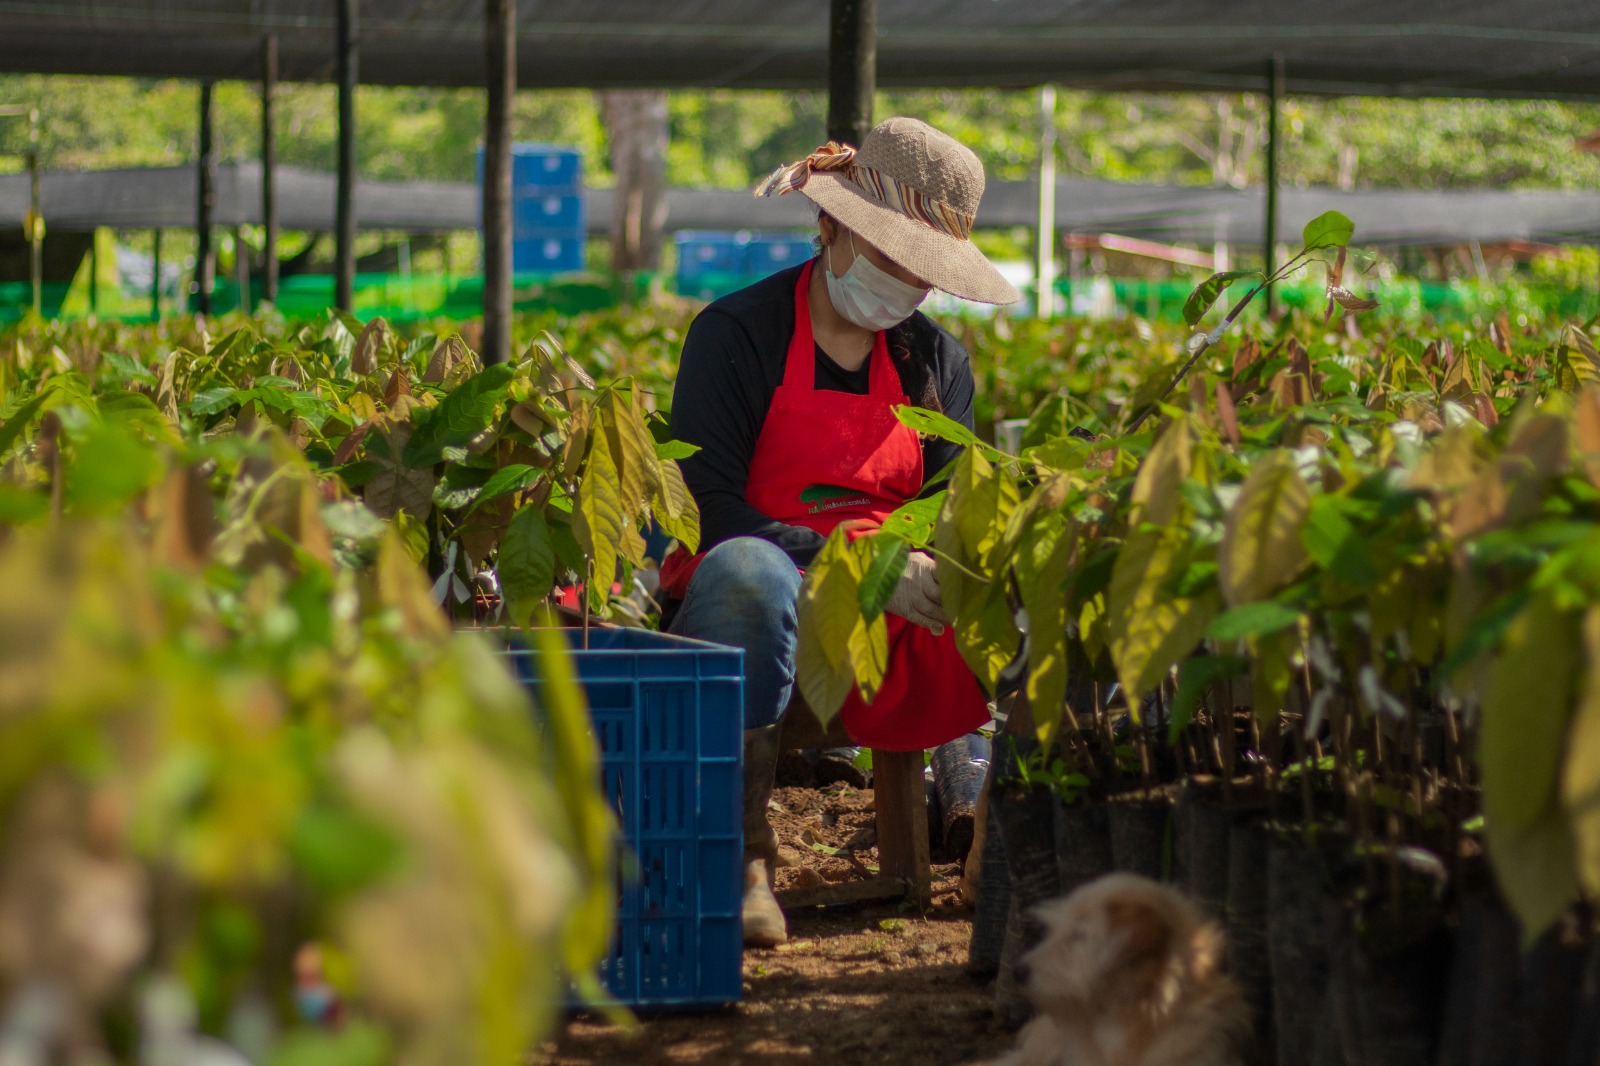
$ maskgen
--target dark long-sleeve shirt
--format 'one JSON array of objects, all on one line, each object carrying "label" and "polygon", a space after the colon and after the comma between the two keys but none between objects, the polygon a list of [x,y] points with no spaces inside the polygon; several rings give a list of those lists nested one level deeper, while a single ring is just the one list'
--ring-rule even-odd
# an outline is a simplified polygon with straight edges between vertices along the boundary
[{"label": "dark long-sleeve shirt", "polygon": [[[780,546],[801,567],[807,566],[826,539],[810,529],[771,520],[745,501],[749,468],[775,389],[783,380],[789,342],[795,325],[794,292],[801,268],[795,266],[710,304],[693,321],[683,346],[670,414],[673,437],[700,446],[701,450],[681,463],[686,483],[701,510],[702,551],[736,536],[760,536]],[[967,351],[953,336],[919,312],[889,332],[889,345],[904,389],[914,405],[934,408],[971,429],[974,383]],[[815,388],[861,395],[868,393],[870,360],[854,372],[843,370],[818,347],[815,352]],[[961,446],[930,438],[922,443],[925,477],[938,472],[959,454]]]}]

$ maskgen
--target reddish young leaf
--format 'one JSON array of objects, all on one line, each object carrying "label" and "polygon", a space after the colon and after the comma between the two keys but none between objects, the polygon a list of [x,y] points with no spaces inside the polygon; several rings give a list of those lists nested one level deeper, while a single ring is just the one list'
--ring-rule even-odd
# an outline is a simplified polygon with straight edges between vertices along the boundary
[{"label": "reddish young leaf", "polygon": [[1236,447],[1241,441],[1236,409],[1228,387],[1219,381],[1215,389],[1216,406],[1225,437]]}]

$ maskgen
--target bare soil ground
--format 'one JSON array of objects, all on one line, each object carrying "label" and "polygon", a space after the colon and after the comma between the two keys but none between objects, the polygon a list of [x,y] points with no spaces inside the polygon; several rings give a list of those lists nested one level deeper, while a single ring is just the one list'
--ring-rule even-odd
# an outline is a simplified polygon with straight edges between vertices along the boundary
[{"label": "bare soil ground", "polygon": [[[991,989],[964,973],[972,913],[959,891],[960,864],[952,861],[934,866],[933,905],[925,915],[892,903],[789,913],[790,942],[772,951],[746,950],[743,959],[745,1000],[731,1008],[713,1013],[646,1015],[633,1035],[593,1018],[575,1017],[534,1058],[539,1066],[646,1066],[812,1062],[832,1066],[939,1066],[992,1058],[1011,1042],[991,1021]],[[876,867],[871,792],[838,787],[826,792],[799,788],[778,788],[770,814],[789,865],[778,872],[779,887],[864,877],[864,867]],[[849,847],[850,857],[834,856],[819,850]]]}]

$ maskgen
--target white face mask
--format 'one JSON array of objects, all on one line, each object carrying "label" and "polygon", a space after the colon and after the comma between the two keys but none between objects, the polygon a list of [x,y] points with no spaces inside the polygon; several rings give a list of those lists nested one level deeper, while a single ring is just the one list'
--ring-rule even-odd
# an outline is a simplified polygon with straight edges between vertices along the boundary
[{"label": "white face mask", "polygon": [[831,244],[828,248],[828,261],[825,277],[829,295],[835,309],[847,320],[863,328],[878,331],[890,328],[909,318],[927,295],[928,290],[905,283],[883,271],[855,250],[851,233],[852,250],[855,258],[843,276],[836,276],[831,269]]}]

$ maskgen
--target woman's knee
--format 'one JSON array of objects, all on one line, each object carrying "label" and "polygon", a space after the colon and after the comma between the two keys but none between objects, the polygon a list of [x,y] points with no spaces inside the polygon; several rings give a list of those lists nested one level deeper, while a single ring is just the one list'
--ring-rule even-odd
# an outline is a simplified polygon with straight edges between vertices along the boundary
[{"label": "woman's knee", "polygon": [[786,553],[770,541],[754,537],[738,537],[720,543],[708,552],[696,571],[691,587],[696,584],[715,586],[720,596],[734,596],[756,600],[774,599],[792,601],[800,586],[800,574]]}]

